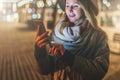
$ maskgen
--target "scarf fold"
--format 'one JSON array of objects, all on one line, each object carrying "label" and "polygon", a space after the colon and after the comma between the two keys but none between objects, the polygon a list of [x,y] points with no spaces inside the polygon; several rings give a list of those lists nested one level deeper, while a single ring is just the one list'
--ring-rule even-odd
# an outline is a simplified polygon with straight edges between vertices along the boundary
[{"label": "scarf fold", "polygon": [[56,43],[61,44],[63,45],[65,49],[71,51],[71,50],[75,50],[76,48],[77,47],[78,47],[81,40],[80,31],[80,26],[66,27],[63,29],[63,33],[60,33],[60,31],[61,23],[60,23],[56,26],[55,30],[55,34],[53,38]]}]

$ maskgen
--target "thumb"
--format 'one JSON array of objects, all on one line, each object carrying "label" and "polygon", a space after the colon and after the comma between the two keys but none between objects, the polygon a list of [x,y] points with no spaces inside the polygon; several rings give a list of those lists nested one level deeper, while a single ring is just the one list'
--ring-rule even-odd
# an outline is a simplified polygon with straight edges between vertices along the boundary
[{"label": "thumb", "polygon": [[65,51],[64,47],[61,45],[59,46],[61,55],[63,56]]}]

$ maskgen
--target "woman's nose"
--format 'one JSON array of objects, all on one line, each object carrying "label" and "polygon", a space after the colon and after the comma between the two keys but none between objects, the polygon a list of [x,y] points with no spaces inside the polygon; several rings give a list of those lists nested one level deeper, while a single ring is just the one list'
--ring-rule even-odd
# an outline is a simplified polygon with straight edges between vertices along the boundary
[{"label": "woman's nose", "polygon": [[73,6],[70,6],[69,11],[72,12],[73,10]]}]

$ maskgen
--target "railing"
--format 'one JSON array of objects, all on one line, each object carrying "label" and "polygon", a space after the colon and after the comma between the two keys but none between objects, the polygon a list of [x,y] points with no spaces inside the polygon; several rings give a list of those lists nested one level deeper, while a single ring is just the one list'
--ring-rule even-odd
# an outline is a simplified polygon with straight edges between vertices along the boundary
[{"label": "railing", "polygon": [[111,51],[112,53],[120,55],[120,33],[114,33],[113,37],[113,41],[116,42],[118,42],[119,46],[119,52],[115,52]]}]

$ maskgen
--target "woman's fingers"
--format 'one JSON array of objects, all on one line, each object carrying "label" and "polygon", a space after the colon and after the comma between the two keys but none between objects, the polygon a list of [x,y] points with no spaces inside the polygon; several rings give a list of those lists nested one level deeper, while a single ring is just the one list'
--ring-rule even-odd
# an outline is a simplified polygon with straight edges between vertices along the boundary
[{"label": "woman's fingers", "polygon": [[65,51],[63,46],[61,45],[57,46],[53,45],[49,50],[49,53],[53,53],[51,54],[56,55],[57,55],[59,52],[61,56],[65,54],[64,53]]},{"label": "woman's fingers", "polygon": [[57,55],[59,51],[60,50],[56,47],[53,52],[55,56],[56,55]]},{"label": "woman's fingers", "polygon": [[50,47],[49,52],[50,54],[53,53],[53,50],[55,46],[51,46],[53,47]]},{"label": "woman's fingers", "polygon": [[51,54],[55,55],[59,52],[58,51],[57,47],[53,45],[49,50],[49,53],[53,53]]},{"label": "woman's fingers", "polygon": [[49,41],[49,37],[48,36],[40,40],[35,41],[37,42],[37,44],[41,44],[45,42],[48,42]]},{"label": "woman's fingers", "polygon": [[[39,35],[36,36],[35,40],[37,45],[41,48],[47,44],[49,43],[49,39],[48,32],[44,32],[43,34]],[[38,29],[38,31],[39,31],[39,30]],[[38,33],[37,32],[37,34],[38,34]]]},{"label": "woman's fingers", "polygon": [[40,40],[36,41],[37,44],[40,48],[44,46],[49,43],[49,37],[46,37]]},{"label": "woman's fingers", "polygon": [[59,47],[60,49],[60,53],[63,57],[65,51],[64,47],[62,46],[64,45],[60,45]]},{"label": "woman's fingers", "polygon": [[48,37],[48,32],[44,32],[43,34],[36,36],[35,40],[37,41],[42,39],[46,37],[47,35]]},{"label": "woman's fingers", "polygon": [[51,50],[53,53],[54,51],[56,47],[56,46],[53,45],[53,48],[52,46]]},{"label": "woman's fingers", "polygon": [[51,47],[48,52],[51,54],[52,50],[51,49]]},{"label": "woman's fingers", "polygon": [[41,48],[45,46],[47,43],[48,45],[48,42],[44,42],[40,44],[37,43],[37,45]]}]

